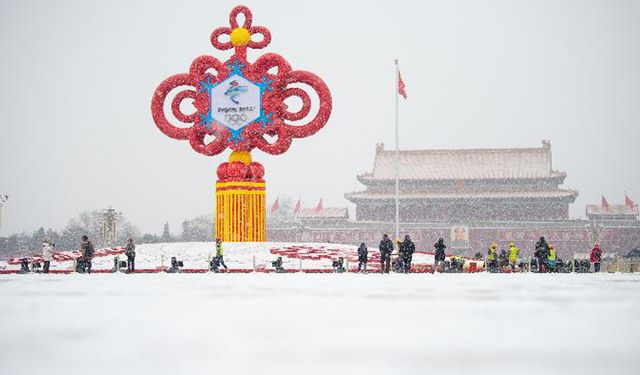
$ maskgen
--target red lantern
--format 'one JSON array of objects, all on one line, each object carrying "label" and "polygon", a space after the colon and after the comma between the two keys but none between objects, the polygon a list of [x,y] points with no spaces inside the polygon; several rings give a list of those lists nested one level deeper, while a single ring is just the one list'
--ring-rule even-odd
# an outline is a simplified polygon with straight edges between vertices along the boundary
[{"label": "red lantern", "polygon": [[227,178],[228,172],[228,163],[224,162],[219,165],[217,169],[217,173],[218,179],[223,180]]},{"label": "red lantern", "polygon": [[227,177],[230,179],[245,179],[249,172],[249,167],[241,162],[235,161],[228,164],[227,173]]},{"label": "red lantern", "polygon": [[263,165],[257,162],[253,162],[249,165],[251,178],[255,180],[262,180],[264,176],[265,171]]}]

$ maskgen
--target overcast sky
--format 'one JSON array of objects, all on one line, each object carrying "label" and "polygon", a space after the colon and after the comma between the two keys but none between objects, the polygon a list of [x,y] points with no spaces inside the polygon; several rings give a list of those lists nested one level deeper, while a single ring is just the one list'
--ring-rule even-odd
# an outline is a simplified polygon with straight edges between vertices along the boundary
[{"label": "overcast sky", "polygon": [[[551,140],[554,167],[569,174],[564,186],[580,191],[571,211],[572,218],[583,216],[585,203],[598,203],[602,193],[613,203],[623,203],[624,191],[640,202],[640,21],[640,1],[359,1],[268,1],[245,1],[252,10],[255,24],[270,28],[273,42],[265,49],[249,54],[251,61],[264,52],[279,52],[296,69],[309,70],[321,76],[332,91],[334,109],[328,125],[313,137],[295,140],[287,154],[273,157],[255,150],[253,159],[266,165],[269,203],[277,197],[300,197],[308,207],[323,197],[325,206],[347,206],[343,193],[363,188],[354,177],[372,168],[375,144],[383,141],[388,149],[394,145],[394,58],[398,58],[410,98],[400,104],[401,148],[432,148],[539,147],[543,139]],[[231,52],[214,50],[208,39],[213,28],[228,25],[228,14],[237,1],[2,1],[0,7],[0,192],[11,195],[4,208],[4,234],[43,227],[61,228],[80,211],[111,206],[121,211],[144,232],[160,232],[166,220],[177,234],[181,220],[213,211],[216,166],[228,158],[228,152],[211,158],[196,154],[185,141],[170,140],[157,129],[150,116],[150,100],[157,85],[167,76],[186,71],[194,58],[205,53],[226,61]]]}]

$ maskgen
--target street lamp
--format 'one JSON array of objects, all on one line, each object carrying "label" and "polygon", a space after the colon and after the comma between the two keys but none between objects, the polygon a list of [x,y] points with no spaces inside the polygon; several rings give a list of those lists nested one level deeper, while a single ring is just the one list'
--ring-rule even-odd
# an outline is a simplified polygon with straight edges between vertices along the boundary
[{"label": "street lamp", "polygon": [[602,234],[605,228],[605,226],[601,223],[594,222],[590,222],[587,226],[588,229],[590,233],[590,246],[592,246],[596,243],[600,243],[601,241]]},{"label": "street lamp", "polygon": [[2,227],[3,222],[2,219],[2,208],[4,203],[8,201],[9,196],[5,194],[0,194],[0,230]]}]

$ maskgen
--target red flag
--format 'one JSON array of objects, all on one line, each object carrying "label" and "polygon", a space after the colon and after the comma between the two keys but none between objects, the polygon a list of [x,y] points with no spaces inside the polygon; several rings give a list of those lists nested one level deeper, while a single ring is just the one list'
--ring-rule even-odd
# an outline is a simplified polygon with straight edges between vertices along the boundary
[{"label": "red flag", "polygon": [[280,205],[279,204],[279,198],[277,198],[275,202],[273,204],[271,208],[271,213],[274,213],[279,210]]},{"label": "red flag", "polygon": [[602,207],[605,211],[609,210],[609,204],[604,196],[602,195],[601,201],[601,205]]},{"label": "red flag", "polygon": [[318,212],[323,210],[323,202],[322,198],[321,198],[316,207],[315,210],[316,211]]},{"label": "red flag", "polygon": [[399,69],[398,71],[398,93],[406,99],[407,99],[406,87],[404,82],[402,78]]},{"label": "red flag", "polygon": [[636,206],[635,202],[625,193],[625,205],[629,207],[630,208],[632,208]]},{"label": "red flag", "polygon": [[301,200],[299,199],[296,204],[294,208],[293,212],[297,214],[300,211],[301,207]]}]

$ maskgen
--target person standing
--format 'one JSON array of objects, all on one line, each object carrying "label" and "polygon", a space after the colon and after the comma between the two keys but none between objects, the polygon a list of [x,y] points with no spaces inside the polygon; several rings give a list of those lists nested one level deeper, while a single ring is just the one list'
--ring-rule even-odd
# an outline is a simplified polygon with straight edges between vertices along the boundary
[{"label": "person standing", "polygon": [[496,272],[497,268],[497,244],[494,242],[492,242],[488,251],[487,260],[487,265],[489,272]]},{"label": "person standing", "polygon": [[127,272],[134,272],[135,268],[135,256],[136,254],[135,249],[135,245],[132,238],[129,238],[126,245],[125,250],[125,254],[127,257]]},{"label": "person standing", "polygon": [[80,268],[82,273],[91,273],[92,260],[94,253],[94,248],[92,242],[88,238],[88,236],[84,235],[82,236],[81,251],[81,264]]},{"label": "person standing", "polygon": [[445,253],[446,245],[444,244],[444,240],[443,238],[439,238],[437,242],[434,245],[435,251],[434,268],[434,272],[436,271],[439,263],[441,263],[442,264],[443,272],[444,270]]},{"label": "person standing", "polygon": [[365,244],[366,243],[361,243],[357,251],[358,253],[358,258],[359,262],[358,269],[359,272],[364,272],[366,273],[368,258],[368,250]]},{"label": "person standing", "polygon": [[601,272],[600,271],[600,269],[602,257],[602,252],[600,248],[599,244],[596,243],[591,251],[590,258],[590,262],[593,263],[593,268],[595,273]]},{"label": "person standing", "polygon": [[544,236],[541,236],[539,240],[535,246],[535,256],[537,259],[538,265],[538,269],[540,273],[545,273],[549,254],[549,247]]},{"label": "person standing", "polygon": [[514,242],[512,241],[510,244],[509,253],[508,257],[510,266],[512,271],[514,272],[517,261],[519,254],[519,249],[516,247]]},{"label": "person standing", "polygon": [[415,251],[415,244],[411,240],[409,235],[405,235],[404,241],[399,245],[399,253],[402,260],[403,268],[403,273],[411,273],[411,268],[412,256]]},{"label": "person standing", "polygon": [[548,264],[548,271],[553,273],[557,272],[556,265],[557,258],[556,251],[553,245],[549,245],[549,253],[547,262]]},{"label": "person standing", "polygon": [[224,262],[223,256],[224,256],[223,244],[220,238],[216,238],[216,257],[219,263],[220,264],[226,269],[224,270],[228,270],[228,268]]},{"label": "person standing", "polygon": [[387,234],[384,234],[382,240],[379,245],[379,249],[381,254],[380,263],[381,261],[381,273],[389,273],[390,269],[390,263],[391,253],[393,252],[394,248],[393,242],[389,238]]},{"label": "person standing", "polygon": [[53,254],[54,244],[47,238],[46,237],[43,241],[42,246],[42,256],[44,260],[43,269],[43,273],[49,273],[50,265],[50,264],[53,259]]}]

